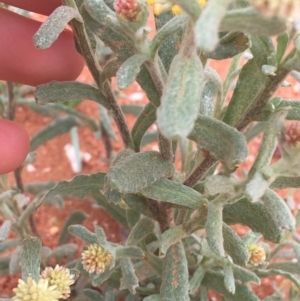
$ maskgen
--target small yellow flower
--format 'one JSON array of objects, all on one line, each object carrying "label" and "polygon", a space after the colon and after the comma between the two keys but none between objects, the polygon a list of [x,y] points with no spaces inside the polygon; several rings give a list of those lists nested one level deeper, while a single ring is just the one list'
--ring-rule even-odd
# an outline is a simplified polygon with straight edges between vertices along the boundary
[{"label": "small yellow flower", "polygon": [[252,244],[248,246],[248,248],[250,256],[249,261],[252,265],[257,266],[264,262],[266,259],[266,253],[264,248],[255,244]]},{"label": "small yellow flower", "polygon": [[97,274],[103,273],[108,266],[112,263],[114,259],[111,253],[110,253],[102,248],[96,244],[93,244],[89,246],[87,250],[86,250],[81,254],[83,267],[87,272],[91,273],[95,272]]},{"label": "small yellow flower", "polygon": [[54,269],[51,267],[47,267],[41,274],[41,278],[44,279],[48,280],[50,285],[54,285],[58,288],[57,289],[61,294],[59,298],[66,299],[69,297],[71,292],[70,287],[75,281],[74,279],[74,275],[70,275],[70,270],[64,267],[57,265],[56,265]]},{"label": "small yellow flower", "polygon": [[56,286],[55,285],[51,286],[49,286],[49,281],[45,279],[40,279],[37,283],[30,277],[28,277],[26,282],[20,279],[18,280],[18,284],[17,288],[14,288],[13,291],[15,295],[12,299],[12,301],[57,301],[60,297],[61,293],[58,291]]}]

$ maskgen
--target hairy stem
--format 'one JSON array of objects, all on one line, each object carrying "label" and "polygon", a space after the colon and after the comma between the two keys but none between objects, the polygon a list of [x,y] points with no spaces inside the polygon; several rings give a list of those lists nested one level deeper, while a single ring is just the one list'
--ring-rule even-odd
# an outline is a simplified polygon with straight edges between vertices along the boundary
[{"label": "hairy stem", "polygon": [[[72,28],[81,52],[92,75],[99,89],[102,90],[108,101],[111,107],[112,114],[122,138],[124,144],[126,148],[128,147],[134,149],[133,141],[127,124],[125,118],[119,105],[118,104],[110,84],[108,81],[101,83],[101,74],[102,70],[94,54],[87,34],[83,23],[73,20],[71,23]],[[64,4],[77,9],[76,3],[72,0],[63,0]]]}]

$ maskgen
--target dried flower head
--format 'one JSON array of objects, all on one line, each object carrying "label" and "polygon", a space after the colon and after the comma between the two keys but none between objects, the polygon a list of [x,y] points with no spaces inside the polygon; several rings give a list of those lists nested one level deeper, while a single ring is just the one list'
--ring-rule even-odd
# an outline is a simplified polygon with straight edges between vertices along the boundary
[{"label": "dried flower head", "polygon": [[61,294],[57,289],[56,285],[49,286],[49,281],[45,279],[40,279],[37,283],[30,277],[28,277],[26,282],[20,279],[18,280],[18,284],[17,288],[14,288],[13,291],[15,295],[12,299],[12,301],[58,301],[58,298],[59,300]]},{"label": "dried flower head", "polygon": [[300,1],[290,0],[251,0],[251,2],[255,9],[259,11],[261,13],[267,16],[274,16],[276,15],[285,17],[290,18],[294,18],[300,15]]},{"label": "dried flower head", "polygon": [[264,248],[255,244],[252,244],[248,246],[248,248],[250,256],[249,261],[252,265],[257,266],[264,262],[266,259],[266,253]]},{"label": "dried flower head", "polygon": [[75,282],[74,277],[75,276],[70,274],[70,270],[64,267],[57,265],[56,265],[54,269],[52,267],[48,267],[41,273],[41,277],[42,279],[46,279],[48,280],[50,285],[54,285],[58,288],[57,289],[61,294],[59,298],[66,299],[70,296],[70,291],[71,293],[70,286]]},{"label": "dried flower head", "polygon": [[103,273],[108,266],[112,263],[114,259],[111,253],[110,253],[102,248],[98,245],[97,244],[93,244],[89,246],[87,250],[86,250],[81,254],[83,267],[87,272],[91,273],[95,272],[97,274]]},{"label": "dried flower head", "polygon": [[[178,5],[174,5],[171,1],[167,0],[147,0],[147,2],[149,6],[153,6],[155,15],[159,15],[165,12],[172,11],[173,13],[173,14],[177,15],[182,13],[182,10],[180,6]],[[199,4],[202,6],[204,6],[206,4],[206,0],[198,0]]]},{"label": "dried flower head", "polygon": [[138,18],[139,13],[141,10],[141,6],[138,0],[115,0],[114,4],[114,8],[116,12],[119,16],[121,16],[128,21],[133,22],[137,20]]},{"label": "dried flower head", "polygon": [[300,122],[293,122],[285,128],[284,135],[284,141],[294,146],[296,146],[297,143],[300,142]]}]

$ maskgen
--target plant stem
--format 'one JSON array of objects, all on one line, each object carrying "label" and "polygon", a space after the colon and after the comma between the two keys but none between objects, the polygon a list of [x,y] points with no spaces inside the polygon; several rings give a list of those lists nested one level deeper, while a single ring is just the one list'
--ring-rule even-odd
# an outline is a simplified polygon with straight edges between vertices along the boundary
[{"label": "plant stem", "polygon": [[[102,84],[101,75],[102,71],[100,66],[94,55],[90,42],[83,23],[81,23],[75,20],[72,20],[71,23],[72,28],[81,52],[92,75],[100,91],[104,90],[103,91],[111,107],[112,114],[122,138],[124,144],[126,148],[128,147],[134,149],[133,141],[127,124],[125,118],[119,105],[118,104],[110,84],[107,80]],[[63,0],[64,4],[77,9],[76,3],[72,0]]]},{"label": "plant stem", "polygon": [[190,187],[193,187],[206,173],[217,160],[215,159],[207,152],[200,164],[196,167],[192,173],[187,177],[183,184]]},{"label": "plant stem", "polygon": [[248,125],[253,121],[255,116],[261,111],[268,102],[279,86],[286,77],[290,72],[291,71],[284,68],[280,68],[282,69],[278,69],[275,76],[271,77],[269,82],[265,85],[264,89],[257,96],[252,103],[252,104],[248,110],[248,112],[243,117],[243,118],[238,121],[235,127],[240,131],[241,131],[245,130]]}]

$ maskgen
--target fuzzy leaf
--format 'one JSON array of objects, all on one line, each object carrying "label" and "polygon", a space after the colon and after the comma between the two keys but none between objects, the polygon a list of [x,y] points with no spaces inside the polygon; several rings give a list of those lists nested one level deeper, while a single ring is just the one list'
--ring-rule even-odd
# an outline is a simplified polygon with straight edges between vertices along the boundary
[{"label": "fuzzy leaf", "polygon": [[226,123],[233,126],[238,126],[238,122],[243,119],[243,117],[247,112],[251,105],[253,100],[257,97],[269,80],[267,76],[263,74],[261,69],[262,65],[267,64],[268,62],[268,57],[271,51],[270,40],[267,38],[252,37],[251,38],[251,43],[252,45],[251,50],[254,56],[253,59],[249,60],[243,67],[239,76],[237,84],[223,120]]},{"label": "fuzzy leaf", "polygon": [[202,281],[202,285],[213,290],[214,290],[225,297],[227,301],[242,301],[240,300],[249,301],[260,301],[260,300],[247,286],[240,284],[236,282],[235,284],[236,288],[235,294],[233,294],[229,293],[225,287],[224,282],[224,276],[220,273],[219,272],[207,271]]},{"label": "fuzzy leaf", "polygon": [[156,108],[152,103],[148,103],[140,113],[132,129],[132,135],[135,147],[135,151],[139,151],[140,149],[140,145],[143,138],[143,137],[150,126],[155,122],[156,118]]},{"label": "fuzzy leaf", "polygon": [[227,224],[223,223],[223,227],[224,247],[225,251],[229,254],[233,261],[235,263],[242,266],[245,266],[248,261],[249,257],[249,253],[247,247],[242,240],[237,234],[235,231],[230,228]]},{"label": "fuzzy leaf", "polygon": [[70,196],[70,195],[75,197],[82,198],[87,195],[93,192],[93,191],[97,191],[103,188],[104,184],[104,178],[106,174],[101,172],[89,175],[80,175],[76,176],[70,181],[62,181],[48,191],[48,193],[43,197],[44,199],[54,197],[55,195]]},{"label": "fuzzy leaf", "polygon": [[223,207],[220,205],[216,205],[212,203],[209,203],[207,216],[207,220],[205,228],[206,230],[206,238],[209,246],[213,252],[222,257],[225,257],[225,253],[223,243],[222,221],[222,213]]},{"label": "fuzzy leaf", "polygon": [[127,289],[129,290],[131,294],[135,294],[136,292],[136,288],[140,285],[138,284],[139,282],[137,276],[136,278],[134,267],[130,259],[129,258],[125,258],[121,260],[121,266],[122,276],[121,281],[120,290]]},{"label": "fuzzy leaf", "polygon": [[223,211],[223,219],[225,223],[230,224],[242,224],[247,226],[251,228],[254,232],[258,232],[262,234],[265,239],[278,244],[283,234],[283,230],[277,224],[272,217],[269,211],[263,203],[259,202],[254,203],[250,203],[247,199],[243,199],[231,205],[225,205]]},{"label": "fuzzy leaf", "polygon": [[83,289],[82,293],[92,301],[104,301],[104,297],[97,291],[92,289]]},{"label": "fuzzy leaf", "polygon": [[33,38],[36,47],[43,49],[50,47],[53,42],[57,39],[59,35],[70,21],[75,18],[79,22],[83,23],[83,20],[77,9],[67,6],[60,6],[56,8],[48,18],[41,26]]},{"label": "fuzzy leaf", "polygon": [[141,69],[141,65],[149,59],[146,55],[139,54],[135,54],[126,60],[121,66],[116,75],[116,82],[119,89],[125,89],[129,87],[135,80]]},{"label": "fuzzy leaf", "polygon": [[123,247],[118,247],[116,250],[116,259],[128,258],[137,259],[143,259],[145,255],[141,248],[140,248],[136,246],[129,246],[125,247],[121,246]]},{"label": "fuzzy leaf", "polygon": [[296,226],[296,222],[295,219],[292,214],[291,211],[287,205],[281,197],[271,189],[267,189],[265,194],[263,195],[262,200],[267,209],[270,213],[273,219],[277,225],[277,227],[289,230],[290,231],[294,231]]},{"label": "fuzzy leaf", "polygon": [[66,256],[69,258],[75,257],[74,256],[75,254],[78,249],[78,248],[77,244],[71,243],[66,243],[68,244],[64,244],[57,247],[52,250],[51,257],[54,257],[59,260],[60,259],[65,256]]},{"label": "fuzzy leaf", "polygon": [[238,32],[230,32],[221,38],[217,46],[213,51],[204,53],[206,57],[216,60],[221,60],[231,58],[249,48],[249,42],[248,38],[244,33]]},{"label": "fuzzy leaf", "polygon": [[110,110],[110,106],[105,97],[98,89],[90,85],[78,82],[62,82],[52,81],[52,82],[38,86],[34,94],[37,104],[44,105],[50,103],[56,103],[64,101],[77,100],[92,100]]},{"label": "fuzzy leaf", "polygon": [[152,185],[156,181],[164,177],[169,177],[173,175],[174,171],[174,167],[172,162],[167,161],[163,160],[158,152],[151,151],[147,152],[143,152],[134,154],[127,157],[110,168],[107,174],[107,177],[112,187],[123,193],[136,193],[146,187]]},{"label": "fuzzy leaf", "polygon": [[197,292],[196,291],[200,286],[203,278],[206,272],[206,270],[200,265],[196,270],[193,275],[189,282],[190,290],[189,288],[189,293],[193,295]]},{"label": "fuzzy leaf", "polygon": [[80,224],[89,216],[83,211],[75,211],[70,214],[61,230],[58,241],[58,246],[65,244],[71,239],[71,236],[69,232],[68,231],[68,227],[71,225]]},{"label": "fuzzy leaf", "polygon": [[155,210],[154,210],[147,205],[147,199],[144,197],[140,195],[136,194],[125,194],[127,195],[123,195],[123,199],[129,207],[139,213],[151,218],[155,218]]},{"label": "fuzzy leaf", "polygon": [[7,250],[8,249],[18,246],[20,243],[21,242],[17,239],[11,239],[13,240],[8,240],[4,242],[1,242],[0,245],[0,253],[1,253]]},{"label": "fuzzy leaf", "polygon": [[197,54],[193,54],[188,57],[180,53],[174,57],[171,65],[169,75],[162,97],[160,106],[157,111],[157,122],[162,134],[168,138],[173,138],[179,136],[184,138],[190,133],[193,128],[198,112],[200,105],[200,98],[204,82],[204,74],[202,64]]},{"label": "fuzzy leaf", "polygon": [[153,295],[151,295],[144,298],[143,301],[160,301],[161,300],[159,295],[157,294]]},{"label": "fuzzy leaf", "polygon": [[162,254],[166,254],[166,253],[170,246],[171,246],[181,241],[181,239],[188,235],[187,231],[186,231],[182,225],[178,225],[167,230],[162,234],[161,239],[160,246],[160,250]]},{"label": "fuzzy leaf", "polygon": [[22,245],[22,251],[21,255],[22,265],[22,278],[25,282],[29,276],[30,277],[37,282],[39,280],[40,276],[40,254],[42,243],[40,239],[36,237],[32,237],[28,236],[23,240]]},{"label": "fuzzy leaf", "polygon": [[93,274],[91,275],[92,285],[95,286],[99,286],[104,282],[110,278],[112,274],[116,271],[119,266],[119,263],[116,263],[116,264],[113,268],[109,269],[107,269],[102,273],[98,275],[97,274]]},{"label": "fuzzy leaf", "polygon": [[127,239],[127,245],[136,245],[142,240],[152,233],[154,229],[154,224],[152,220],[148,218],[144,217],[138,221],[132,229]]},{"label": "fuzzy leaf", "polygon": [[14,275],[21,272],[22,269],[21,264],[21,247],[18,246],[11,254],[11,258],[9,264],[9,274]]},{"label": "fuzzy leaf", "polygon": [[276,35],[282,33],[286,30],[286,23],[285,19],[277,16],[270,18],[266,18],[257,12],[252,8],[248,7],[248,8],[239,9],[228,11],[226,15],[222,21],[220,27],[224,31],[241,31],[248,34],[265,36]]},{"label": "fuzzy leaf", "polygon": [[57,119],[47,126],[45,127],[32,137],[30,151],[34,151],[41,145],[55,137],[69,132],[73,127],[81,125],[78,118],[77,118],[73,116],[69,116],[65,117],[61,117]]},{"label": "fuzzy leaf", "polygon": [[270,186],[270,188],[274,189],[275,188],[279,189],[292,188],[300,188],[300,177],[278,177]]},{"label": "fuzzy leaf", "polygon": [[185,206],[194,209],[198,208],[207,203],[207,201],[201,194],[194,190],[180,183],[169,180],[165,178],[162,178],[150,186],[143,189],[140,193],[149,198],[164,202]]},{"label": "fuzzy leaf", "polygon": [[216,0],[208,2],[203,12],[200,17],[197,21],[195,26],[196,38],[197,45],[201,50],[208,51],[212,51],[216,46],[218,42],[219,38],[218,34],[221,21],[224,17],[227,11],[227,7],[232,0]]},{"label": "fuzzy leaf", "polygon": [[0,276],[6,276],[9,272],[9,263],[11,258],[9,257],[0,257]]},{"label": "fuzzy leaf", "polygon": [[247,156],[248,152],[247,143],[243,134],[239,132],[234,128],[225,124],[225,123],[208,116],[199,115],[195,123],[195,127],[188,137],[190,139],[194,141],[202,147],[208,150],[211,154],[211,155],[225,163],[229,168],[233,168],[236,165],[244,161]]},{"label": "fuzzy leaf", "polygon": [[98,242],[95,234],[88,230],[88,229],[81,225],[73,225],[69,226],[68,230],[73,236],[77,237],[88,244],[97,244]]},{"label": "fuzzy leaf", "polygon": [[232,266],[230,264],[226,264],[224,267],[224,284],[226,289],[227,289],[229,293],[234,294],[235,292],[235,281]]},{"label": "fuzzy leaf", "polygon": [[252,282],[256,283],[260,285],[261,282],[259,277],[256,274],[249,270],[243,268],[237,265],[233,265],[233,269],[234,277],[238,280],[239,280],[243,283]]},{"label": "fuzzy leaf", "polygon": [[0,228],[0,242],[5,241],[8,236],[11,226],[11,224],[12,224],[10,220],[5,220]]},{"label": "fuzzy leaf", "polygon": [[162,281],[160,292],[160,301],[189,301],[189,285],[188,281],[189,275],[187,262],[185,253],[184,248],[181,242],[178,243],[170,247],[168,250],[164,260],[163,272]]}]

